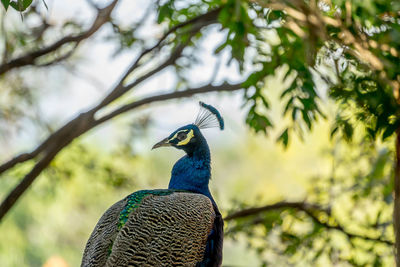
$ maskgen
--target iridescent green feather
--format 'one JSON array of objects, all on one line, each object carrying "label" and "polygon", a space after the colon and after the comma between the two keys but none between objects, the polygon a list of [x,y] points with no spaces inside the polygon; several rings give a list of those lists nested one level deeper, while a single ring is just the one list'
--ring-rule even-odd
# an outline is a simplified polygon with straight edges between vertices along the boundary
[{"label": "iridescent green feather", "polygon": [[[187,192],[189,191],[181,190],[174,190],[170,189],[162,190],[164,189],[161,189],[157,190],[145,190],[137,191],[133,193],[126,197],[127,198],[127,202],[122,211],[120,212],[118,224],[118,232],[124,226],[128,219],[132,211],[137,208],[145,197],[150,195],[159,196],[164,196],[169,195],[175,192]],[[111,256],[113,244],[115,242],[112,242],[109,247],[107,257]]]},{"label": "iridescent green feather", "polygon": [[118,230],[119,230],[124,226],[130,215],[133,210],[139,206],[141,202],[145,197],[150,195],[159,196],[164,196],[169,195],[175,192],[187,192],[184,190],[174,190],[168,189],[170,190],[144,190],[138,191],[133,193],[127,197],[127,203],[124,208],[120,213],[118,225]]}]

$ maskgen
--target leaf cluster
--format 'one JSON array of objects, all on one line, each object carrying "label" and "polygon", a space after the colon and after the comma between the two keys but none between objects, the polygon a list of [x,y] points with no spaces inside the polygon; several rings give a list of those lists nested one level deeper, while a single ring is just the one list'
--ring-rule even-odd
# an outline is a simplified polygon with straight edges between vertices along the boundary
[{"label": "leaf cluster", "polygon": [[[27,10],[27,8],[31,6],[33,2],[33,0],[15,0],[17,1],[9,0],[1,0],[1,3],[5,9],[7,11],[10,6],[15,10],[21,12]],[[42,0],[42,2],[46,8],[47,10],[47,5],[45,1],[46,0]]]},{"label": "leaf cluster", "polygon": [[[325,117],[320,108],[320,101],[329,97],[342,105],[339,113],[346,110],[349,104],[354,104],[357,117],[355,121],[340,115],[333,127],[333,134],[343,133],[349,140],[353,129],[357,123],[366,127],[366,136],[374,139],[391,136],[400,124],[398,102],[400,84],[398,80],[399,73],[400,21],[398,11],[398,4],[391,1],[353,1],[346,6],[347,1],[332,1],[328,4],[322,2],[317,5],[307,1],[297,1],[291,5],[284,3],[277,4],[267,1],[245,1],[229,0],[227,1],[196,1],[184,8],[179,8],[178,1],[166,1],[159,9],[159,22],[168,21],[171,26],[183,20],[191,17],[199,11],[212,8],[220,8],[218,22],[226,34],[224,40],[214,51],[217,55],[224,51],[229,51],[229,62],[236,62],[243,74],[251,72],[243,86],[249,90],[245,95],[244,101],[250,107],[246,121],[252,129],[266,133],[273,125],[270,120],[260,109],[269,109],[268,98],[261,92],[266,77],[273,74],[281,66],[289,67],[288,75],[296,75],[292,84],[282,92],[281,100],[285,103],[284,115],[290,114],[293,122],[283,132],[278,140],[287,145],[290,134],[293,130],[299,133],[304,129],[311,129],[314,122],[320,117]],[[320,89],[321,83],[317,79],[323,80],[328,89],[327,93]]]},{"label": "leaf cluster", "polygon": [[[342,264],[348,264],[352,266],[391,266],[393,258],[392,251],[393,230],[391,224],[391,212],[393,201],[391,194],[393,190],[391,160],[392,152],[386,148],[377,148],[371,147],[370,143],[360,143],[352,145],[347,145],[343,143],[325,156],[333,158],[332,173],[327,177],[319,177],[312,180],[310,190],[304,202],[283,202],[275,208],[256,213],[252,215],[228,221],[227,237],[235,240],[242,235],[248,237],[248,245],[256,251],[266,266],[274,266],[280,261],[283,265],[302,264],[307,266],[322,264],[326,265],[326,260],[333,265]],[[233,210],[245,210],[253,205],[247,203],[235,203]]]}]

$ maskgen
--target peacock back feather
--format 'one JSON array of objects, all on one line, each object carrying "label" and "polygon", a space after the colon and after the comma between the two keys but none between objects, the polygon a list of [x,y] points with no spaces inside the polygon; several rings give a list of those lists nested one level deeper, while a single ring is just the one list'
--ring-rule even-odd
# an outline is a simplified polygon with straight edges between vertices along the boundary
[{"label": "peacock back feather", "polygon": [[194,266],[203,260],[207,239],[212,231],[216,215],[210,199],[200,194],[191,193],[180,190],[143,190],[134,193],[112,206],[102,217],[90,237],[84,253],[82,266]]},{"label": "peacock back feather", "polygon": [[173,165],[168,190],[144,190],[135,192],[115,204],[104,213],[91,235],[84,252],[82,266],[180,266],[213,267],[221,266],[222,261],[223,231],[223,219],[209,189],[209,182],[211,178],[211,159],[210,152],[207,142],[200,129],[215,127],[224,128],[224,121],[217,109],[212,106],[200,102],[201,109],[195,123],[181,127],[153,146],[153,149],[161,147],[174,147],[187,153]]}]

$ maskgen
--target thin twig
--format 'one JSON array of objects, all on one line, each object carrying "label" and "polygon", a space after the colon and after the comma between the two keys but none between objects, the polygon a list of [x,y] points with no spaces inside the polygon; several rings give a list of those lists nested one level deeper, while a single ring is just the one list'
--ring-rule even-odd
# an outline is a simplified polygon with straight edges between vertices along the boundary
[{"label": "thin twig", "polygon": [[[230,91],[242,89],[241,84],[223,84],[219,86],[214,86],[210,84],[202,87],[169,93],[146,98],[123,106],[111,113],[96,120],[94,118],[95,113],[100,109],[125,93],[145,80],[151,77],[165,68],[173,64],[181,55],[183,50],[190,41],[191,37],[203,27],[215,21],[215,16],[214,11],[206,14],[214,14],[212,19],[204,19],[210,17],[202,15],[189,21],[195,24],[189,33],[190,37],[186,43],[178,44],[168,59],[151,71],[138,78],[126,86],[123,85],[125,74],[111,91],[103,100],[88,111],[81,114],[66,124],[47,138],[44,142],[33,151],[16,157],[0,166],[0,174],[10,168],[21,162],[38,157],[38,162],[22,180],[8,195],[0,205],[0,221],[7,213],[38,176],[48,165],[59,152],[76,138],[82,135],[94,127],[129,110],[137,108],[144,105],[163,100],[173,99],[190,96],[196,94],[217,91]],[[94,32],[102,25],[98,25],[104,23],[104,19],[93,26]],[[105,15],[109,17],[111,10]],[[183,24],[188,25],[189,22]]]},{"label": "thin twig", "polygon": [[[94,113],[126,92],[130,89],[142,82],[156,73],[160,71],[171,64],[173,64],[182,51],[184,47],[178,46],[169,58],[162,64],[149,73],[148,73],[126,86],[122,85],[124,79],[126,75],[121,78],[117,84],[105,98],[97,105],[90,110]],[[29,153],[24,153],[15,157],[12,159],[0,165],[0,174],[9,169],[14,167],[16,164],[24,162],[30,160],[34,158],[44,151],[49,144],[53,142],[55,137],[64,132],[67,127],[68,129],[68,125],[71,121],[65,125],[58,130],[52,135],[51,135],[40,145],[36,149]],[[184,26],[189,25],[188,21],[183,23],[172,28],[160,39],[165,39],[167,35],[173,32],[177,29]],[[210,15],[200,15],[199,18],[208,18],[217,11],[213,11],[208,13]],[[195,18],[190,20],[192,22],[197,22],[201,20]],[[146,52],[145,50],[142,54],[142,57]],[[139,59],[136,59],[135,62],[139,62]],[[114,1],[114,3],[118,1]],[[135,65],[136,63],[132,64]]]},{"label": "thin twig", "polygon": [[218,8],[218,9],[213,10],[206,13],[198,16],[192,19],[179,24],[169,29],[159,40],[155,45],[143,51],[134,62],[127,71],[126,71],[121,80],[124,81],[130,73],[138,67],[141,59],[146,55],[160,47],[160,46],[167,37],[171,34],[175,32],[179,29],[184,27],[198,22],[201,21],[205,23],[204,26],[211,23],[212,22],[216,22],[216,19],[221,9],[222,8]]},{"label": "thin twig", "polygon": [[77,35],[72,35],[66,36],[52,44],[48,46],[35,51],[30,52],[17,58],[9,60],[5,63],[0,65],[0,75],[5,73],[13,69],[29,65],[33,65],[36,63],[36,59],[43,56],[51,53],[62,47],[64,45],[69,43],[73,43],[78,44],[84,40],[88,38],[98,31],[105,23],[109,21],[111,14],[115,6],[119,0],[114,0],[107,6],[99,10],[97,15],[94,21],[88,30],[84,32]]},{"label": "thin twig", "polygon": [[39,161],[23,179],[10,193],[0,205],[0,221],[37,177],[48,165],[57,154],[60,151],[74,140],[96,126],[101,124],[127,111],[155,102],[192,96],[192,95],[210,92],[227,91],[232,91],[242,89],[240,82],[239,84],[223,84],[219,86],[215,86],[209,85],[197,88],[189,89],[182,91],[177,91],[172,93],[162,94],[156,96],[145,98],[122,107],[119,109],[97,120],[94,120],[93,115],[94,115],[93,110],[81,114],[54,133],[38,148],[33,152],[20,155],[18,160],[12,161],[8,166],[12,164],[17,164],[27,157],[23,158],[25,154],[32,158],[40,152],[44,152],[42,157]]},{"label": "thin twig", "polygon": [[201,87],[189,89],[181,91],[177,91],[170,93],[162,94],[153,96],[137,101],[127,104],[96,120],[95,124],[99,124],[104,122],[119,115],[128,111],[147,104],[162,101],[173,99],[189,97],[198,94],[213,92],[221,92],[226,91],[224,92],[234,91],[242,89],[241,83],[231,84],[225,83],[218,86],[214,86],[210,84]]},{"label": "thin twig", "polygon": [[[217,16],[220,9],[216,9],[192,19],[184,22],[173,27],[164,34],[155,45],[143,51],[136,59],[131,65],[121,78],[118,84],[103,100],[97,107],[97,109],[100,109],[113,101],[124,94],[143,80],[146,79],[155,73],[174,63],[181,54],[184,48],[187,44],[178,45],[172,55],[161,65],[152,71],[145,75],[146,77],[142,77],[138,79],[126,86],[122,86],[127,77],[136,69],[140,66],[140,61],[143,57],[156,49],[158,49],[164,40],[172,33],[179,29],[192,23],[199,23],[196,28],[197,32],[201,28],[210,24],[216,21]],[[188,42],[190,39],[188,37]]]}]

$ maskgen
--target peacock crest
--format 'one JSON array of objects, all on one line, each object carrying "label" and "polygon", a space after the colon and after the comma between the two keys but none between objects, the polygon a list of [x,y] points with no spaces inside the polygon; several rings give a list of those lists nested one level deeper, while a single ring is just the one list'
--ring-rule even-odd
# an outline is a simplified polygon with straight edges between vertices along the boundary
[{"label": "peacock crest", "polygon": [[172,147],[183,150],[186,154],[173,165],[168,189],[156,189],[136,191],[113,205],[103,214],[92,233],[87,243],[82,260],[81,267],[170,266],[201,266],[220,267],[222,262],[223,232],[223,219],[209,189],[209,181],[211,177],[211,163],[210,152],[207,142],[200,129],[216,127],[224,130],[224,120],[216,108],[200,101],[200,111],[194,124],[190,124],[177,129],[168,136],[153,146],[153,149],[161,147]]},{"label": "peacock crest", "polygon": [[214,107],[205,103],[200,101],[199,103],[200,107],[200,110],[194,123],[199,129],[214,128],[220,128],[220,130],[224,130],[224,121],[218,110]]}]

